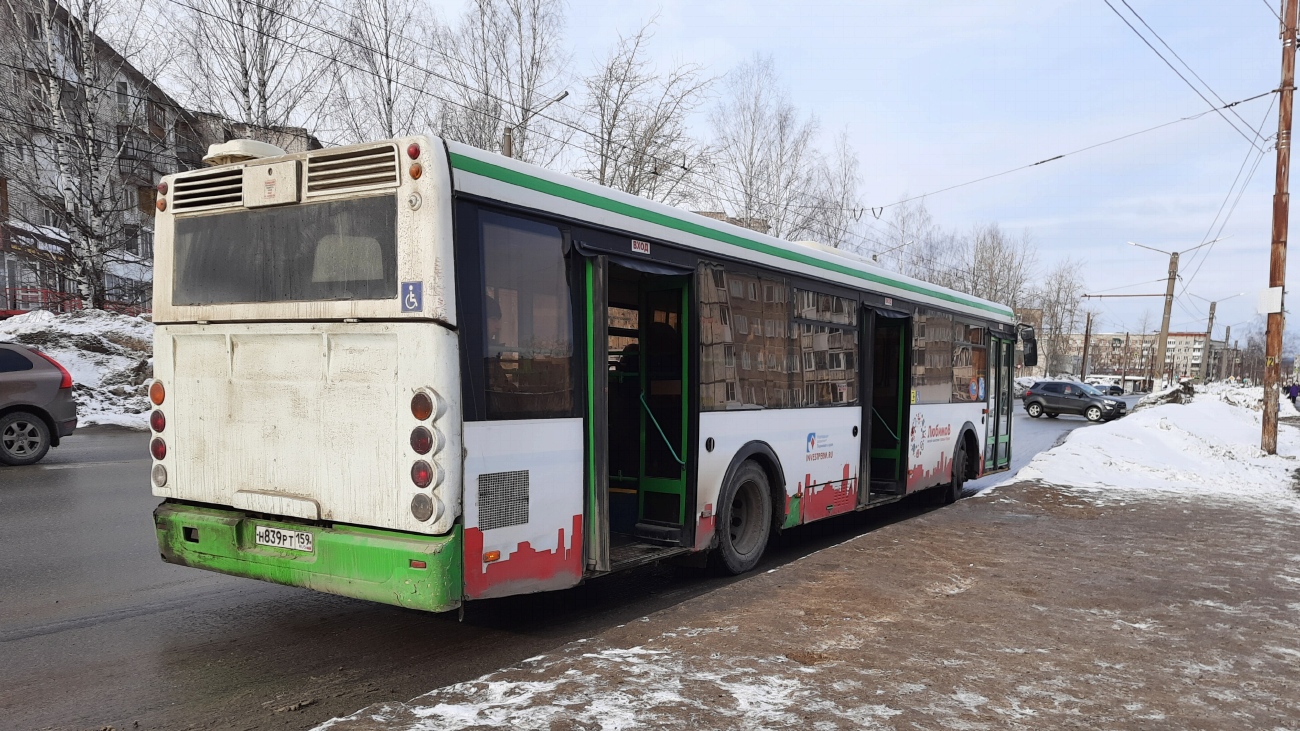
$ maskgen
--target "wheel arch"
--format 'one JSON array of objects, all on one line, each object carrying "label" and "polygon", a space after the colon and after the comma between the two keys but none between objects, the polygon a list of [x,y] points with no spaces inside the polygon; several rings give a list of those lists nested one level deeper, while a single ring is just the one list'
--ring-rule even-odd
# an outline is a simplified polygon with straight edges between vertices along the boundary
[{"label": "wheel arch", "polygon": [[[774,450],[766,442],[755,440],[743,445],[733,456],[724,474],[720,494],[732,480],[736,472],[744,462],[752,460],[763,469],[768,478],[773,508],[772,513],[773,529],[779,531],[784,522],[787,505],[787,496],[784,472],[779,459]],[[722,506],[714,506],[715,515]]]},{"label": "wheel arch", "polygon": [[56,424],[50,414],[42,408],[28,404],[14,404],[0,409],[0,418],[16,412],[23,412],[30,413],[41,419],[49,431],[50,435],[50,443],[52,447],[57,447],[60,443],[60,438]]}]

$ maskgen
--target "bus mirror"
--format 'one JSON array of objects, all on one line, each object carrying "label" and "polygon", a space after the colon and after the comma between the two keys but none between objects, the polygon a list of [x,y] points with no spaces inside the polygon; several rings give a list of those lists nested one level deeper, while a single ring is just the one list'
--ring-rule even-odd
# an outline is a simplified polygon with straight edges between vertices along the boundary
[{"label": "bus mirror", "polygon": [[1032,328],[1024,328],[1021,332],[1022,347],[1023,355],[1023,365],[1027,367],[1035,367],[1038,363],[1038,351],[1035,333]]}]

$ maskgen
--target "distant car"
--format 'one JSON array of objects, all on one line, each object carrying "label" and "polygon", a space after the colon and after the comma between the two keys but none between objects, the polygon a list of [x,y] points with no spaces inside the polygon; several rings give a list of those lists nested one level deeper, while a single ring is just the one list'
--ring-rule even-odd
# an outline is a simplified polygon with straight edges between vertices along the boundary
[{"label": "distant car", "polygon": [[12,343],[0,343],[0,464],[27,465],[40,461],[52,446],[58,446],[62,437],[71,436],[77,425],[77,414],[70,373],[52,358],[39,351]]},{"label": "distant car", "polygon": [[1019,399],[1023,397],[1024,392],[1035,383],[1037,379],[1026,377],[1015,378],[1013,382],[1013,398]]},{"label": "distant car", "polygon": [[1124,415],[1127,407],[1125,402],[1110,397],[1090,385],[1066,381],[1038,381],[1026,390],[1022,398],[1024,408],[1030,417],[1037,418],[1044,415],[1054,419],[1061,414],[1075,414],[1083,416],[1090,421],[1097,422],[1118,418]]},{"label": "distant car", "polygon": [[1094,387],[1104,395],[1111,396],[1120,396],[1124,395],[1124,391],[1122,387],[1117,385],[1095,385]]}]

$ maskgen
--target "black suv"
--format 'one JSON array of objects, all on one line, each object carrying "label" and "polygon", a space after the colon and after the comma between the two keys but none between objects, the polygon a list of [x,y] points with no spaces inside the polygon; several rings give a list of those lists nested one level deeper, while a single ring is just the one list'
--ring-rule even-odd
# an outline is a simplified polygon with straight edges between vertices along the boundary
[{"label": "black suv", "polygon": [[1043,415],[1054,418],[1061,414],[1076,414],[1084,416],[1090,421],[1097,422],[1119,418],[1125,414],[1126,402],[1109,397],[1090,385],[1067,381],[1040,381],[1033,384],[1023,395],[1022,402],[1027,413],[1035,419]]}]

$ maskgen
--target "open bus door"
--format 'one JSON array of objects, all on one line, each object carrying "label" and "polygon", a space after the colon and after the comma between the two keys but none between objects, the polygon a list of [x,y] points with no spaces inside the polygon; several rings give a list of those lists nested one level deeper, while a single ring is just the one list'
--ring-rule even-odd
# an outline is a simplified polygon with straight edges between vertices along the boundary
[{"label": "open bus door", "polygon": [[990,358],[992,386],[988,406],[984,471],[995,471],[1008,467],[1010,462],[1010,438],[1013,400],[1012,379],[1014,356],[1014,340],[993,336],[990,345]]},{"label": "open bus door", "polygon": [[688,476],[691,423],[690,274],[670,266],[628,261],[619,257],[598,255],[585,258],[587,332],[589,337],[588,462],[588,569],[598,573],[621,569],[686,551],[693,542],[693,504]]},{"label": "open bus door", "polygon": [[865,362],[869,364],[869,392],[864,400],[863,424],[869,424],[865,450],[867,455],[869,480],[868,501],[904,494],[906,490],[907,420],[911,396],[910,363],[911,316],[898,311],[868,307],[864,317],[868,328],[864,346]]}]

